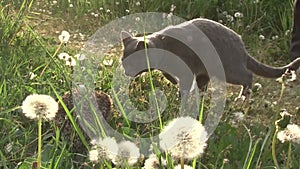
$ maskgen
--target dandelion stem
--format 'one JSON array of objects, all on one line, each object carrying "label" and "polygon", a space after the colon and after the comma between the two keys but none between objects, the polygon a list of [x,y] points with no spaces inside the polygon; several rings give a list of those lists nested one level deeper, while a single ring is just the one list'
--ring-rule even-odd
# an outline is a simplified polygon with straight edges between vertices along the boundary
[{"label": "dandelion stem", "polygon": [[272,157],[275,165],[277,169],[279,169],[279,165],[276,157],[276,141],[278,130],[278,126],[276,126],[275,132],[273,136],[272,145]]},{"label": "dandelion stem", "polygon": [[38,119],[38,149],[37,164],[37,169],[40,169],[41,165],[41,157],[42,141],[42,119],[40,116]]},{"label": "dandelion stem", "polygon": [[181,169],[184,169],[184,158],[182,156],[180,160],[181,160]]},{"label": "dandelion stem", "polygon": [[289,166],[291,166],[290,162],[291,164],[291,152],[292,148],[291,145],[292,145],[290,141],[288,151],[288,155],[286,164],[286,168],[292,168]]}]

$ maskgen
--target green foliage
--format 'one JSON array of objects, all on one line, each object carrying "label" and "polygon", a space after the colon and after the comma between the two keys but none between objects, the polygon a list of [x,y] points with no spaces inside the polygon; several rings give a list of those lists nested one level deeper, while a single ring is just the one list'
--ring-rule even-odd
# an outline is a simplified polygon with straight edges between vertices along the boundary
[{"label": "green foliage", "polygon": [[[79,33],[90,35],[101,26],[117,18],[139,12],[163,12],[181,17],[187,20],[201,16],[219,21],[241,34],[250,53],[259,60],[275,65],[270,61],[278,60],[287,63],[290,36],[289,32],[292,25],[292,2],[277,0],[270,1],[236,0],[223,1],[219,0],[191,0],[187,1],[177,0],[160,1],[156,0],[139,1],[135,0],[90,0],[84,0],[68,1],[60,0],[55,3],[51,0],[28,1],[15,1],[1,0],[0,5],[0,146],[0,168],[31,168],[36,158],[36,146],[37,124],[24,118],[19,107],[26,96],[33,93],[48,94],[52,96],[62,96],[65,92],[70,91],[72,80],[70,76],[72,69],[59,60],[55,51],[59,48],[59,52],[67,52],[73,55],[79,50],[75,43],[60,46],[56,33],[65,29],[74,34]],[[251,168],[263,168],[274,166],[271,149],[275,117],[275,112],[279,112],[281,108],[286,108],[292,113],[300,112],[296,108],[299,101],[299,91],[294,88],[288,89],[288,94],[283,97],[280,104],[271,104],[277,100],[280,90],[280,85],[260,79],[255,79],[264,85],[261,92],[254,92],[246,118],[243,122],[231,123],[233,113],[241,110],[240,105],[232,100],[237,95],[229,92],[224,115],[220,124],[208,142],[208,146],[201,158],[195,159],[195,164],[204,168]],[[42,164],[47,168],[93,168],[93,164],[87,159],[87,153],[73,153],[71,144],[61,137],[61,128],[52,123],[45,123],[43,130],[43,143]],[[146,137],[157,134],[160,130],[160,122],[156,120],[148,124],[136,124],[123,117],[117,112],[113,112],[111,124],[116,130],[129,136]],[[153,86],[161,86],[167,97],[168,105],[162,117],[163,124],[174,117],[178,111],[179,100],[176,86],[167,82],[159,72],[152,73],[153,81]],[[145,83],[149,76],[142,76],[132,81],[130,100],[141,110],[147,109],[149,105],[148,95],[152,89],[150,83]],[[276,149],[279,167],[288,166],[286,158],[290,158],[290,165],[294,167],[300,166],[299,158],[300,150],[298,146],[277,143]],[[112,73],[117,66],[113,65],[109,67],[104,67],[99,71],[95,81],[96,88],[107,92],[111,89]],[[75,132],[71,135],[79,135],[86,146],[88,146],[78,126],[74,124],[76,120],[72,119],[72,126]],[[118,62],[118,52],[114,54],[114,63]],[[67,110],[67,115],[72,118],[72,110]],[[237,12],[241,13],[244,17],[235,17]],[[204,100],[203,116],[207,108]],[[104,166],[113,168],[108,161]],[[260,40],[259,35],[263,35],[266,39]],[[238,90],[232,89],[233,93],[238,93]],[[248,127],[247,132],[242,123]],[[37,76],[31,78],[32,73]],[[169,157],[167,161],[173,161]]]}]

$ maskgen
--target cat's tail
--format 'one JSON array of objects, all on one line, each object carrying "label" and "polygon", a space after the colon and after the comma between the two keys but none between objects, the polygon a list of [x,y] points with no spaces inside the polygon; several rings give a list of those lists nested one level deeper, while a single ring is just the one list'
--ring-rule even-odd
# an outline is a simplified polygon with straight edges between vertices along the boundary
[{"label": "cat's tail", "polygon": [[293,71],[291,70],[296,70],[299,68],[300,64],[300,58],[298,58],[293,61],[287,65],[282,67],[274,67],[266,65],[258,61],[252,57],[248,57],[247,66],[247,68],[257,75],[264,77],[271,78],[277,78],[283,75],[286,71],[286,70]]}]

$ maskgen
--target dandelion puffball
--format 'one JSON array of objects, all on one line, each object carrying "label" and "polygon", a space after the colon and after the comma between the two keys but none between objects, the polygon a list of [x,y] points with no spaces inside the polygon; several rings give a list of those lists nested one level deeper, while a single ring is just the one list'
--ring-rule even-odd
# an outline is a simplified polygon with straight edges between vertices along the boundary
[{"label": "dandelion puffball", "polygon": [[168,152],[172,157],[179,158],[192,159],[198,156],[204,152],[204,148],[206,147],[206,143],[208,135],[205,129],[201,123],[195,119],[188,117],[179,117],[170,122],[163,130],[159,135],[160,141],[160,145],[161,149]]},{"label": "dandelion puffball", "polygon": [[35,119],[42,118],[50,120],[54,118],[58,110],[58,104],[51,96],[47,95],[36,94],[32,94],[32,95],[27,96],[25,100],[23,101],[22,106],[23,114],[24,112],[25,116],[31,119]]}]

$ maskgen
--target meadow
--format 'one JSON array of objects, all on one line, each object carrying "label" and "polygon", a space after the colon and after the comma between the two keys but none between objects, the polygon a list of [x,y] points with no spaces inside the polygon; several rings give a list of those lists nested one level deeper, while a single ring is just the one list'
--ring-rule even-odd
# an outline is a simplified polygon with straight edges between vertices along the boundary
[{"label": "meadow", "polygon": [[[38,152],[39,139],[42,138],[41,157],[41,168],[83,168],[87,169],[98,168],[143,168],[148,157],[142,155],[132,164],[128,161],[123,165],[118,166],[110,159],[105,160],[91,159],[91,150],[96,147],[93,140],[90,136],[98,132],[89,132],[78,123],[78,118],[71,94],[77,94],[73,91],[75,67],[84,59],[78,55],[89,39],[98,29],[114,20],[130,14],[149,12],[161,12],[188,20],[199,17],[203,17],[217,21],[229,27],[241,35],[250,54],[258,60],[273,66],[280,66],[289,63],[289,48],[293,18],[293,1],[272,0],[268,1],[254,0],[229,0],[225,1],[213,0],[191,0],[187,1],[177,0],[147,0],[143,1],[133,0],[64,0],[59,1],[45,0],[22,0],[1,0],[0,7],[0,156],[0,168],[6,169],[17,168],[23,169],[36,168]],[[289,124],[300,124],[299,114],[300,110],[300,80],[289,81],[288,77],[281,77],[282,81],[255,76],[253,89],[250,100],[244,105],[234,99],[239,95],[240,86],[227,85],[225,108],[220,121],[216,129],[206,142],[207,146],[199,156],[188,160],[173,158],[172,154],[164,153],[154,146],[156,168],[171,168],[182,163],[197,168],[220,169],[245,168],[249,169],[256,168],[260,169],[277,168],[300,168],[300,149],[299,144],[287,141],[283,143],[277,139],[278,130],[283,130]],[[167,105],[165,111],[160,118],[150,123],[140,123],[130,121],[130,117],[126,117],[120,108],[124,106],[117,101],[111,102],[116,92],[122,92],[122,88],[118,91],[112,90],[113,75],[119,64],[119,60],[122,53],[120,49],[121,41],[119,45],[113,46],[110,52],[101,57],[95,66],[99,68],[96,78],[91,79],[95,92],[98,107],[109,125],[128,139],[134,138],[150,137],[158,134],[169,121],[177,117],[180,101],[177,86],[172,84],[164,78],[160,72],[154,72],[135,78],[129,86],[129,98],[139,110],[147,110],[151,102],[148,96],[153,87],[160,87],[167,97]],[[41,134],[37,121],[27,118],[23,113],[22,104],[26,97],[32,94],[43,94],[52,96],[59,104],[58,113],[54,119],[41,122],[42,128]],[[209,109],[210,91],[208,90],[201,101],[200,109],[197,113],[206,117]],[[59,36],[67,31],[70,37],[66,43]],[[69,60],[62,59],[64,54],[70,55]]]}]

